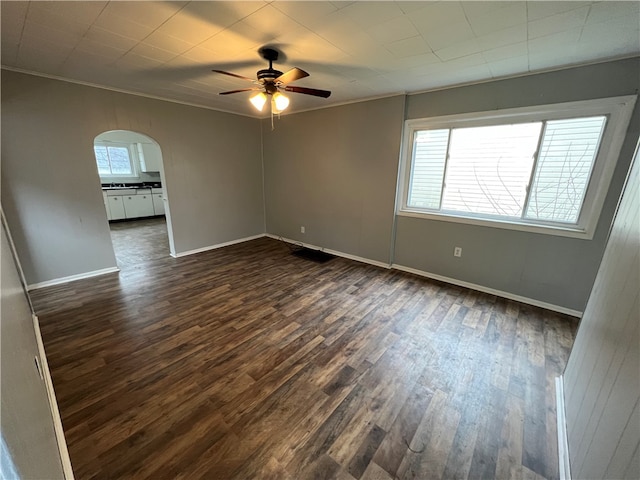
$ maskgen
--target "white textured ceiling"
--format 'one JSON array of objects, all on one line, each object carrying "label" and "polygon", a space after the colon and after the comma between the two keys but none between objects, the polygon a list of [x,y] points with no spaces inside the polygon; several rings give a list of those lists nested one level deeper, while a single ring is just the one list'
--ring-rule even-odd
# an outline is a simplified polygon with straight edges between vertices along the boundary
[{"label": "white textured ceiling", "polygon": [[296,65],[311,75],[293,84],[333,91],[329,99],[291,93],[290,111],[298,111],[386,95],[427,90],[640,54],[640,1],[583,2],[579,1],[499,2],[477,1],[466,2],[380,1],[371,2],[289,1],[204,1],[140,2],[106,1],[39,2],[1,1],[1,61],[5,67],[174,100],[246,115],[256,115],[248,101],[249,92],[220,97],[219,92],[252,86],[246,81],[210,72],[213,67],[254,78],[256,71],[268,65],[256,52],[263,45],[276,45],[285,55],[273,66],[283,72]]}]

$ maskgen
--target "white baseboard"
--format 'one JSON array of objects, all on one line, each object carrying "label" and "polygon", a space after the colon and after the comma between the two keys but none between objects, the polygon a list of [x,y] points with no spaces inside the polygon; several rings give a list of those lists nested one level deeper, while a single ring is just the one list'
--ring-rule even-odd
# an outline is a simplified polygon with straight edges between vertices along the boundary
[{"label": "white baseboard", "polygon": [[334,255],[360,262],[384,268],[389,269],[390,265],[386,263],[365,258],[335,250],[325,248],[299,241],[290,239],[283,237],[270,234],[265,234],[265,236],[273,239],[285,241],[285,242],[305,247],[310,249],[319,250]]},{"label": "white baseboard", "polygon": [[266,234],[260,234],[252,236],[226,242],[219,244],[204,247],[192,250],[171,254],[172,257],[177,258],[182,257],[220,248],[237,244],[264,237]]},{"label": "white baseboard", "polygon": [[324,248],[311,244],[267,233],[264,236],[289,243],[323,251],[338,256],[387,269],[391,268],[429,278],[451,284],[490,294],[553,311],[581,318],[582,312],[570,309],[560,306],[499,290],[472,283],[459,280],[396,264],[389,264],[357,256],[334,250]]},{"label": "white baseboard", "polygon": [[50,280],[29,285],[27,288],[29,291],[41,288],[62,284],[78,280],[89,278],[106,274],[111,273],[118,272],[121,270],[117,267],[112,267],[104,269],[97,270],[84,273]]},{"label": "white baseboard", "polygon": [[570,463],[567,432],[564,390],[563,375],[555,378],[556,390],[556,407],[558,448],[559,470],[559,476],[560,480],[571,480]]},{"label": "white baseboard", "polygon": [[557,312],[581,318],[583,312],[570,309],[560,306],[522,296],[499,290],[468,282],[440,275],[427,272],[409,267],[396,264],[392,264],[390,267],[399,270],[440,281],[460,286],[512,300]]},{"label": "white baseboard", "polygon": [[60,415],[44,347],[40,330],[38,317],[32,313],[33,322],[40,361],[40,369],[44,380],[53,421],[57,444],[65,478],[65,480],[73,480],[74,476],[71,463]]}]

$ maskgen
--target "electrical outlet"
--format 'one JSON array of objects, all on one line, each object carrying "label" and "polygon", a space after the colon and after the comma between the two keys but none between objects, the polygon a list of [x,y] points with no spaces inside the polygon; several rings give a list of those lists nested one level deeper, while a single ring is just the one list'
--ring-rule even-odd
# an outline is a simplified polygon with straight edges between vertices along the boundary
[{"label": "electrical outlet", "polygon": [[454,250],[454,256],[457,257],[461,257],[462,255],[462,248],[460,247],[455,247]]},{"label": "electrical outlet", "polygon": [[305,232],[305,227],[303,226],[300,227],[300,232],[304,234]]}]

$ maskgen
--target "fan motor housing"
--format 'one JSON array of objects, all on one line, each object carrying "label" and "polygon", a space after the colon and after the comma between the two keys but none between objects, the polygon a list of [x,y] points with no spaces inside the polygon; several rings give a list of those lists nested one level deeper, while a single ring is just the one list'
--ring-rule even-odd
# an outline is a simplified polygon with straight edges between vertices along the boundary
[{"label": "fan motor housing", "polygon": [[282,75],[282,72],[274,69],[264,69],[257,72],[257,76],[258,80],[273,80]]}]

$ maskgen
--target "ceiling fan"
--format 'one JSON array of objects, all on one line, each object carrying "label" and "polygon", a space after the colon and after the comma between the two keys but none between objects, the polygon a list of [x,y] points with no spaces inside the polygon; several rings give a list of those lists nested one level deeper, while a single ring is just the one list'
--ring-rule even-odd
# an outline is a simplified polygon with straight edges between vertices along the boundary
[{"label": "ceiling fan", "polygon": [[261,112],[269,97],[271,96],[272,112],[279,113],[286,109],[289,103],[288,98],[280,92],[282,91],[303,94],[327,98],[331,95],[331,91],[295,86],[289,84],[310,75],[300,68],[295,67],[284,73],[273,68],[273,62],[278,60],[279,52],[273,48],[268,47],[264,47],[259,50],[260,56],[269,62],[269,67],[258,71],[256,80],[237,74],[221,70],[211,70],[214,72],[238,78],[249,81],[255,84],[255,87],[246,88],[223,92],[218,93],[221,95],[227,95],[241,92],[252,91],[259,92],[250,98],[251,103]]}]

